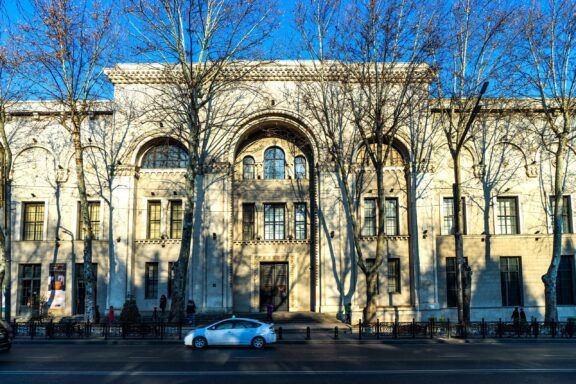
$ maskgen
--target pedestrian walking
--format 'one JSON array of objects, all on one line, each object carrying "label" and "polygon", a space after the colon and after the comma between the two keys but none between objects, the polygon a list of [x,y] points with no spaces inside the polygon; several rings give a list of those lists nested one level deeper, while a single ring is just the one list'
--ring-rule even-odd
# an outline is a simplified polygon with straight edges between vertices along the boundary
[{"label": "pedestrian walking", "polygon": [[157,322],[159,319],[157,308],[158,307],[154,307],[152,315],[152,320],[153,322]]},{"label": "pedestrian walking", "polygon": [[165,312],[165,311],[167,304],[167,299],[165,295],[163,293],[160,298],[159,306],[162,313],[163,315]]},{"label": "pedestrian walking", "polygon": [[527,319],[525,312],[523,308],[520,308],[519,316],[520,320],[521,333],[522,332],[528,332]]},{"label": "pedestrian walking", "polygon": [[512,313],[511,318],[514,324],[517,325],[519,322],[520,317],[518,307],[515,307],[515,308]]},{"label": "pedestrian walking", "polygon": [[269,302],[266,307],[267,315],[266,319],[268,323],[269,322],[273,322],[273,318],[272,316],[274,309],[274,305],[270,302]]},{"label": "pedestrian walking", "polygon": [[190,325],[195,326],[195,320],[196,306],[194,301],[192,300],[188,300],[188,303],[186,309],[186,314],[187,320]]},{"label": "pedestrian walking", "polygon": [[114,321],[114,307],[112,305],[109,307],[108,316],[108,321],[109,323],[113,323]]},{"label": "pedestrian walking", "polygon": [[344,306],[345,322],[345,323],[350,324],[351,324],[351,303],[347,302]]}]

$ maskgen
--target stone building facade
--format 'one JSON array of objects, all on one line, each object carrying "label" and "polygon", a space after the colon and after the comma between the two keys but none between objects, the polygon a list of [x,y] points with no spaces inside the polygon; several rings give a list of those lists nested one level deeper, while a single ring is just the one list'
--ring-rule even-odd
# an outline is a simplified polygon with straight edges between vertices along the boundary
[{"label": "stone building facade", "polygon": [[[270,300],[279,311],[313,311],[338,315],[348,301],[358,317],[365,304],[364,278],[353,260],[350,233],[336,171],[319,138],[322,134],[298,104],[298,81],[312,81],[297,63],[282,62],[259,67],[251,78],[260,91],[248,101],[241,101],[242,117],[228,122],[212,142],[198,179],[197,253],[191,255],[187,293],[202,312],[260,312]],[[87,167],[92,219],[96,234],[93,257],[97,275],[97,303],[102,311],[111,305],[120,309],[127,297],[135,297],[140,309],[147,312],[158,306],[161,294],[171,295],[171,266],[178,258],[182,223],[186,150],[168,121],[151,113],[135,113],[129,122],[127,110],[144,111],[158,96],[160,69],[143,65],[120,65],[106,72],[115,87],[113,100],[100,103],[86,122]],[[63,115],[48,103],[29,102],[14,110],[9,124],[14,156],[12,179],[12,317],[28,316],[34,301],[47,302],[53,315],[83,314],[82,235],[71,143],[58,119]],[[518,142],[507,156],[508,182],[490,195],[486,206],[476,157],[472,148],[463,155],[465,255],[472,270],[471,319],[508,319],[514,306],[524,306],[528,316],[543,317],[544,288],[540,278],[549,265],[552,242],[544,154]],[[419,185],[414,187],[408,174],[409,146],[401,131],[385,169],[387,257],[379,272],[378,318],[385,320],[427,319],[431,316],[456,319],[454,245],[452,234],[452,171],[449,153],[440,142],[422,173]],[[574,183],[567,186],[566,230],[559,280],[559,318],[576,316],[572,198]],[[369,260],[375,250],[376,194],[371,180],[362,192],[356,212],[363,227],[362,246]],[[110,165],[97,149],[106,147],[114,132],[125,136],[114,164],[116,170],[111,198],[104,181]],[[524,124],[522,112],[510,111],[514,127]],[[490,226],[490,254],[486,253],[486,225]],[[417,227],[410,226],[411,217],[417,217]],[[410,194],[417,194],[416,204],[411,203]],[[487,205],[490,216],[483,214]]]}]

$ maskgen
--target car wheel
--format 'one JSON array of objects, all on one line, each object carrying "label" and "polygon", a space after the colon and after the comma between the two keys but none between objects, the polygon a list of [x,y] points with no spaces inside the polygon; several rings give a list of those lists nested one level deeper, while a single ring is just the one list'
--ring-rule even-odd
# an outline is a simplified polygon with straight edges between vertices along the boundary
[{"label": "car wheel", "polygon": [[201,349],[207,346],[207,340],[203,337],[195,337],[193,341],[193,346],[197,349]]},{"label": "car wheel", "polygon": [[264,347],[266,343],[266,342],[263,337],[258,336],[253,339],[252,340],[251,344],[253,348],[258,349],[260,349]]}]

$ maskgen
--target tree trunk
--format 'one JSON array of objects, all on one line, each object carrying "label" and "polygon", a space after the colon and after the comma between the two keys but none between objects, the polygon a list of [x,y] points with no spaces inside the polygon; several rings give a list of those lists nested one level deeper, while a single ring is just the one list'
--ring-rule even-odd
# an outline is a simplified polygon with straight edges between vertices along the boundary
[{"label": "tree trunk", "polygon": [[[87,195],[83,162],[83,149],[81,141],[81,135],[80,131],[81,121],[78,117],[78,120],[73,122],[72,136],[74,147],[74,151],[78,189],[80,202],[80,212],[82,220],[84,232],[83,268],[84,272],[85,290],[85,321],[94,322],[95,306],[94,296],[95,286],[95,278],[92,266],[92,247],[93,233],[90,219]],[[71,118],[74,120],[74,116]]]},{"label": "tree trunk", "polygon": [[116,273],[117,265],[115,251],[114,227],[113,218],[114,207],[112,205],[112,189],[110,186],[110,193],[108,207],[109,216],[108,223],[108,251],[109,271],[107,281],[107,297],[106,308],[110,307],[112,292],[112,284],[116,277]]},{"label": "tree trunk", "polygon": [[188,268],[191,251],[192,246],[198,246],[192,244],[192,240],[194,224],[194,201],[196,181],[196,173],[192,171],[193,167],[189,167],[186,177],[186,198],[183,217],[183,224],[180,250],[178,259],[174,267],[174,276],[169,319],[180,322],[184,320],[185,316],[185,309],[186,286],[188,272]]},{"label": "tree trunk", "polygon": [[491,235],[490,222],[491,214],[490,216],[491,202],[491,189],[484,185],[484,204],[483,221],[485,237],[484,239],[485,243],[485,261],[487,266],[491,259]]},{"label": "tree trunk", "polygon": [[559,140],[558,148],[555,154],[556,167],[555,171],[554,188],[553,234],[553,239],[552,258],[546,274],[541,277],[545,287],[545,322],[558,321],[557,306],[557,275],[562,253],[563,205],[566,154],[568,145],[568,140],[566,136],[561,136]]},{"label": "tree trunk", "polygon": [[455,152],[453,156],[454,173],[453,196],[453,211],[454,233],[456,261],[457,267],[457,292],[458,314],[458,320],[459,324],[463,324],[469,320],[469,311],[466,311],[465,304],[465,288],[463,283],[464,273],[464,267],[465,259],[464,259],[461,215],[461,210],[460,206],[461,202],[460,179],[460,165],[459,152]]}]

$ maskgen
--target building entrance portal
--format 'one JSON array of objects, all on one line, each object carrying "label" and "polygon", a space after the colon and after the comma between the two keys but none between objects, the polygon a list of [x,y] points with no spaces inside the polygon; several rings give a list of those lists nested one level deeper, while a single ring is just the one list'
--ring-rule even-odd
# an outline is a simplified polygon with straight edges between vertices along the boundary
[{"label": "building entrance portal", "polygon": [[289,305],[289,300],[288,289],[289,285],[288,276],[288,263],[260,263],[260,311],[266,311],[266,307],[269,303],[273,304],[276,311],[288,311]]}]

